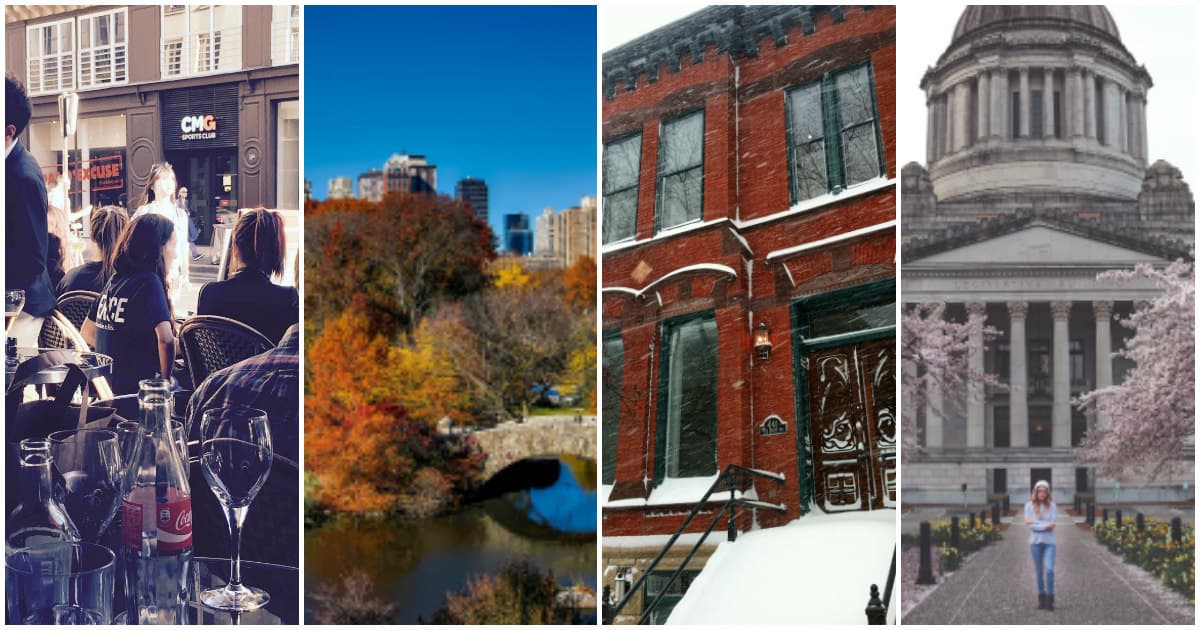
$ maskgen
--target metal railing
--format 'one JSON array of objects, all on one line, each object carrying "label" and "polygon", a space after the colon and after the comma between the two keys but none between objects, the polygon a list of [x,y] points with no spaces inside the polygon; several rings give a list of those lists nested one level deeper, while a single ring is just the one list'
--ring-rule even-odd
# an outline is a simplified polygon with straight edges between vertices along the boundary
[{"label": "metal railing", "polygon": [[893,554],[882,600],[881,602],[879,595],[878,587],[875,583],[870,586],[870,594],[868,604],[865,610],[869,625],[886,625],[886,619],[895,580],[896,568],[897,550],[894,545]]},{"label": "metal railing", "polygon": [[603,624],[611,624],[634,596],[694,519],[704,507],[714,493],[724,491],[722,484],[726,484],[730,494],[729,498],[714,516],[711,522],[680,564],[650,603],[644,605],[637,624],[646,625],[656,607],[682,574],[691,560],[720,520],[723,514],[728,511],[727,541],[736,542],[738,531],[736,520],[737,506],[748,507],[752,509],[765,509],[786,514],[786,506],[769,503],[735,496],[743,483],[757,477],[783,483],[786,478],[781,474],[747,468],[730,464],[717,478],[650,564],[617,604],[610,606],[606,597],[603,603]]}]

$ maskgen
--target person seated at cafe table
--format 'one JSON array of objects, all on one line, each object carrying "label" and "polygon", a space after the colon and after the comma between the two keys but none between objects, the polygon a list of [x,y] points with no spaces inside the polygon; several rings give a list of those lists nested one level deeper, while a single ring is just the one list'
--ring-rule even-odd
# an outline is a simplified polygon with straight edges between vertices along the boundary
[{"label": "person seated at cafe table", "polygon": [[267,414],[274,450],[278,455],[297,461],[299,457],[299,403],[302,386],[299,363],[300,325],[296,323],[287,328],[278,346],[211,374],[197,387],[189,399],[186,418],[189,435],[197,435],[204,411],[229,406],[244,406],[264,410]]},{"label": "person seated at cafe table", "polygon": [[233,230],[233,275],[227,280],[208,283],[200,289],[196,313],[200,315],[215,315],[230,318],[250,326],[274,342],[279,342],[287,328],[299,321],[299,298],[296,288],[273,284],[271,279],[283,275],[286,240],[282,216],[275,211],[259,208],[241,211]]},{"label": "person seated at cafe table", "polygon": [[160,375],[170,376],[175,354],[175,338],[167,287],[167,270],[172,267],[177,251],[174,226],[169,219],[153,214],[145,214],[134,219],[122,233],[112,254],[113,276],[92,306],[81,330],[84,340],[98,352],[112,358],[111,386],[115,395],[138,393],[138,381]]},{"label": "person seated at cafe table", "polygon": [[59,296],[67,292],[81,290],[99,293],[103,291],[109,280],[113,277],[112,254],[124,229],[129,224],[129,217],[126,210],[118,206],[101,206],[93,210],[90,217],[91,233],[90,237],[100,255],[100,260],[86,262],[69,270],[56,289]]}]

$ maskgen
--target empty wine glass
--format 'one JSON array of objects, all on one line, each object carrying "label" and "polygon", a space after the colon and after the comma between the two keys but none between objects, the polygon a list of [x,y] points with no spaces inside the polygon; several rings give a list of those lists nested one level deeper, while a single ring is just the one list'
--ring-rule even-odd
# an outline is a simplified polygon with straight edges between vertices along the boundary
[{"label": "empty wine glass", "polygon": [[10,332],[13,324],[23,309],[25,302],[25,294],[24,290],[8,290],[6,294],[5,314],[6,334]]},{"label": "empty wine glass", "polygon": [[202,419],[200,453],[203,473],[217,499],[223,506],[231,534],[231,578],[225,586],[202,591],[199,601],[212,608],[225,611],[246,611],[258,609],[268,603],[270,595],[262,589],[242,585],[240,573],[240,552],[241,530],[249,506],[269,476],[273,452],[266,412],[246,407],[225,407],[204,412]]},{"label": "empty wine glass", "polygon": [[82,539],[87,542],[97,542],[114,517],[120,502],[120,483],[123,472],[121,454],[117,432],[105,429],[83,429],[52,432],[48,437],[54,467],[61,473],[65,486],[64,506],[77,527]]}]

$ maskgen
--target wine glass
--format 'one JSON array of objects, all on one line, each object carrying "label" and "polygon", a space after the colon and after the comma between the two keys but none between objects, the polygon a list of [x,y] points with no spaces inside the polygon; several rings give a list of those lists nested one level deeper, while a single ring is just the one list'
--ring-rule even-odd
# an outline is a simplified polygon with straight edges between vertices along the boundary
[{"label": "wine glass", "polygon": [[65,486],[64,507],[78,528],[81,538],[87,542],[97,542],[114,517],[120,504],[120,489],[123,463],[117,432],[105,429],[79,429],[53,432],[48,437],[53,465],[61,473]]},{"label": "wine glass", "polygon": [[25,303],[25,294],[24,290],[8,290],[6,293],[5,318],[6,328],[6,334],[10,332],[14,322],[22,311]]},{"label": "wine glass", "polygon": [[273,451],[266,411],[236,406],[204,411],[201,427],[200,459],[203,473],[217,499],[223,506],[231,534],[231,578],[225,586],[206,590],[200,594],[200,601],[207,606],[221,611],[248,611],[257,609],[267,604],[270,598],[268,593],[260,589],[242,585],[240,573],[240,544],[242,527],[249,505],[263,486],[269,474],[273,456]]}]

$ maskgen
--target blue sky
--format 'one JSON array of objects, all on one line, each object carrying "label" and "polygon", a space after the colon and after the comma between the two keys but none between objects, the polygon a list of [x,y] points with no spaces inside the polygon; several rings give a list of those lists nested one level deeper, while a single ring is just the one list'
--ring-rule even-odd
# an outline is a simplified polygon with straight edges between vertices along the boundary
[{"label": "blue sky", "polygon": [[489,184],[489,219],[499,238],[504,213],[525,212],[535,217],[548,205],[558,210],[578,204],[582,195],[596,195],[596,7],[500,6],[431,7],[407,6],[306,6],[305,10],[304,89],[304,177],[312,181],[314,198],[325,198],[330,177],[356,177],[370,168],[379,168],[392,153],[422,154],[438,167],[438,189],[452,196],[456,181],[467,176],[482,178]]}]

